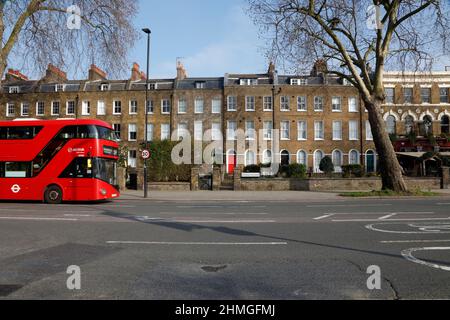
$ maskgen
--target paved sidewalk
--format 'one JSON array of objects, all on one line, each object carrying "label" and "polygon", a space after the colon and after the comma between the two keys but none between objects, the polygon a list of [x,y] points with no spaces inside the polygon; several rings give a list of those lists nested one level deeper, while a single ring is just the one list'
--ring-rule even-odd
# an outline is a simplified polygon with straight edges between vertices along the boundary
[{"label": "paved sidewalk", "polygon": [[[193,201],[257,201],[283,202],[285,201],[296,202],[342,201],[360,199],[372,199],[370,198],[352,198],[339,196],[340,193],[350,191],[322,192],[290,191],[222,191],[175,192],[149,191],[149,196],[147,200],[152,201],[184,201],[188,202]],[[127,190],[121,193],[120,199],[125,200],[144,200],[142,191]],[[444,197],[450,197],[450,190],[431,190],[440,194]],[[382,197],[388,199],[400,199],[395,197]],[[402,199],[409,199],[409,197],[399,197]],[[421,198],[419,197],[410,197],[413,198]],[[425,198],[430,199],[430,197]]]},{"label": "paved sidewalk", "polygon": [[[342,197],[339,197],[337,193],[289,191],[282,192],[272,191],[258,191],[260,192],[244,191],[239,192],[231,191],[220,191],[176,192],[172,192],[150,191],[148,200],[179,201],[273,201],[323,201],[342,200]],[[130,200],[143,200],[143,191],[138,191],[128,190],[121,193],[121,199]]]}]

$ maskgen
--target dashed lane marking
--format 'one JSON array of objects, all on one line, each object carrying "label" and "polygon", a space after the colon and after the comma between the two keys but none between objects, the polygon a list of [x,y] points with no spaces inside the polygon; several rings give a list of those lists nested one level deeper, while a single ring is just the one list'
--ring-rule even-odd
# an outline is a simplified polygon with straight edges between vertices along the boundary
[{"label": "dashed lane marking", "polygon": [[106,244],[128,244],[133,245],[133,244],[156,245],[208,245],[229,246],[272,246],[287,245],[287,242],[158,242],[136,241],[107,241]]}]

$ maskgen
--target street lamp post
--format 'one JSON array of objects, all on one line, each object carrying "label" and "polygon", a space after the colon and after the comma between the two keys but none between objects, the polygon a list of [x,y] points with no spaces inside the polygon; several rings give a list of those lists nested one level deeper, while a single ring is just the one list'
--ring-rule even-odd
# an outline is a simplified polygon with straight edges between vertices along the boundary
[{"label": "street lamp post", "polygon": [[[145,28],[141,30],[147,34],[147,63],[146,84],[146,88],[145,111],[145,147],[147,151],[149,149],[148,144],[148,103],[149,71],[149,67],[150,45],[150,39],[151,31],[149,28]],[[148,185],[147,180],[148,176],[147,167],[147,163],[148,159],[146,157],[144,160],[144,198],[148,198]]]}]

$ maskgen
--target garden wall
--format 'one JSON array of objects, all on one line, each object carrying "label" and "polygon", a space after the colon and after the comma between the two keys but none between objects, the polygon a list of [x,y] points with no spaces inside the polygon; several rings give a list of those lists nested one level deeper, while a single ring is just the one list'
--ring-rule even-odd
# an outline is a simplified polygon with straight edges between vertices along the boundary
[{"label": "garden wall", "polygon": [[[316,178],[303,180],[289,179],[249,179],[241,178],[240,190],[247,191],[286,191],[290,190],[299,191],[323,191],[327,192],[334,191],[365,191],[380,190],[382,186],[381,179],[377,178],[360,178],[338,179]],[[405,180],[409,189],[419,189],[424,190],[441,189],[441,182],[440,178],[406,178]]]}]

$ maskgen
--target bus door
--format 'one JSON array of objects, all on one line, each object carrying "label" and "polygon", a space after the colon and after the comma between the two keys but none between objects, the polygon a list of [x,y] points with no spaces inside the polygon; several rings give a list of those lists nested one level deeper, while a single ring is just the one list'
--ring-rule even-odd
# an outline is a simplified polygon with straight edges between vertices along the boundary
[{"label": "bus door", "polygon": [[69,166],[63,173],[60,177],[65,180],[64,199],[67,200],[89,199],[92,194],[94,190],[93,181],[93,160],[90,158],[83,158],[75,158]]}]

